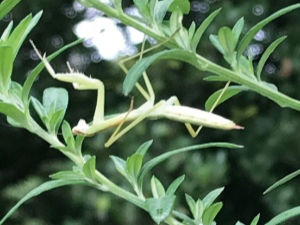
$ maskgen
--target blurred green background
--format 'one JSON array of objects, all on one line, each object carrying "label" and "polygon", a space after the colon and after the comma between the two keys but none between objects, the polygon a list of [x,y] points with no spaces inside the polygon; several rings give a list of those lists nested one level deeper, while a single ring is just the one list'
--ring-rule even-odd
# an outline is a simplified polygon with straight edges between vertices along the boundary
[{"label": "blurred green background", "polygon": [[[205,128],[196,139],[191,138],[183,125],[175,122],[163,120],[143,122],[107,150],[103,146],[113,130],[106,131],[86,140],[84,146],[84,154],[95,154],[97,158],[97,167],[115,182],[126,187],[126,183],[116,171],[108,155],[113,154],[125,158],[144,142],[150,139],[155,139],[148,156],[149,158],[165,151],[193,144],[217,141],[226,141],[244,145],[245,149],[237,150],[209,149],[173,157],[153,171],[166,185],[179,175],[186,174],[186,178],[180,190],[176,204],[181,209],[184,205],[184,193],[188,193],[195,198],[202,197],[211,190],[225,185],[225,191],[221,196],[224,206],[217,219],[217,224],[228,225],[233,224],[238,220],[248,224],[257,213],[261,212],[261,222],[265,222],[278,213],[289,208],[300,204],[300,178],[296,179],[266,196],[261,195],[263,191],[277,180],[300,167],[300,125],[299,112],[281,108],[269,100],[254,93],[249,92],[240,94],[217,108],[216,112],[233,120],[247,128],[243,131],[221,131]],[[18,210],[6,224],[17,225],[41,225],[154,224],[146,213],[132,205],[107,193],[102,193],[86,187],[74,186],[51,191],[31,200]],[[1,114],[0,121],[0,218],[5,214],[24,194],[47,179],[48,175],[60,170],[70,169],[72,165],[58,152],[49,148],[47,144],[28,132],[9,126]],[[122,96],[121,87],[124,76],[117,64],[114,54],[117,44],[113,38],[107,43],[100,38],[109,36],[110,29],[117,30],[125,47],[118,52],[123,55],[134,53],[139,46],[134,46],[142,36],[135,32],[131,33],[129,29],[113,19],[107,26],[99,22],[94,29],[97,39],[87,39],[83,45],[76,46],[59,56],[52,64],[56,70],[62,72],[67,70],[65,62],[70,61],[75,68],[102,80],[106,87],[106,114],[128,110],[130,99]],[[40,50],[49,54],[62,46],[79,38],[75,34],[80,22],[85,21],[82,26],[88,26],[87,22],[95,21],[95,17],[104,19],[102,13],[92,9],[87,9],[75,2],[67,0],[59,1],[51,0],[23,0],[12,12],[0,22],[1,32],[12,18],[16,24],[30,12],[35,14],[40,10],[45,10],[40,22],[30,35]],[[251,47],[257,60],[264,48],[281,35],[288,34],[288,38],[276,51],[268,62],[263,75],[265,79],[276,84],[282,92],[299,99],[300,74],[300,44],[299,40],[300,28],[300,14],[299,9],[273,22],[257,35]],[[184,21],[186,27],[194,20],[198,26],[209,13],[222,6],[222,11],[205,35],[198,49],[199,53],[214,61],[225,65],[221,56],[209,43],[208,34],[215,33],[223,25],[231,26],[244,15],[247,29],[275,11],[298,1],[262,1],[205,0],[191,2],[193,8]],[[154,64],[149,70],[149,75],[159,100],[176,94],[184,105],[203,108],[205,101],[213,91],[221,88],[224,84],[202,81],[207,74],[196,70],[192,67],[181,62],[173,61],[161,61]],[[40,98],[44,88],[51,86],[62,86],[68,89],[71,99],[66,119],[74,126],[81,117],[91,120],[94,108],[96,93],[92,91],[74,91],[71,85],[65,85],[54,80],[44,71],[36,82],[31,94]],[[27,40],[18,55],[13,74],[13,79],[22,82],[30,70],[39,62]],[[122,0],[129,13],[134,12],[131,1]],[[106,53],[99,53],[93,44],[106,47]],[[142,103],[143,99],[135,92],[135,105]],[[285,224],[300,224],[300,219],[296,218]]]}]

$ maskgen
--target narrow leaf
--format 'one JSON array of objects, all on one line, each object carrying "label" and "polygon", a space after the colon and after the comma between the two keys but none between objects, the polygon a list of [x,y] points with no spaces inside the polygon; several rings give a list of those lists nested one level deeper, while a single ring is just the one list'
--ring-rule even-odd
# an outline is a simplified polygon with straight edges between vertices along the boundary
[{"label": "narrow leaf", "polygon": [[159,224],[167,218],[171,213],[175,202],[176,196],[172,195],[170,196],[166,196],[159,198],[150,198],[146,199],[146,206],[149,213],[152,219],[158,224]]},{"label": "narrow leaf", "polygon": [[250,43],[259,30],[260,30],[266,25],[273,20],[289,12],[298,8],[300,8],[300,3],[298,3],[284,8],[274,13],[251,28],[246,34],[241,41],[238,47],[238,51],[237,58],[238,58],[243,54],[247,47]]},{"label": "narrow leaf", "polygon": [[6,41],[9,36],[13,26],[13,22],[12,20],[4,31],[1,37],[2,42],[3,41]]},{"label": "narrow leaf", "polygon": [[185,198],[188,205],[191,213],[192,213],[192,214],[195,219],[196,208],[196,204],[195,200],[190,196],[191,195],[185,194]]},{"label": "narrow leaf", "polygon": [[[22,98],[24,102],[29,100],[28,99],[29,93],[32,86],[36,78],[43,69],[44,67],[44,63],[42,62],[40,62],[32,71],[26,80],[23,86]],[[80,39],[66,45],[50,55],[50,56],[46,57],[49,62],[64,51],[71,47],[72,47],[82,42],[84,40]]]},{"label": "narrow leaf", "polygon": [[287,37],[288,36],[284,36],[279,38],[273,42],[271,44],[265,51],[259,61],[257,68],[257,77],[260,81],[261,79],[261,73],[264,66],[266,62],[269,57],[281,42],[283,42]]},{"label": "narrow leaf", "polygon": [[19,123],[22,124],[23,121],[24,123],[26,119],[24,113],[19,109],[13,105],[8,103],[0,102],[0,113],[2,113],[10,117]]},{"label": "narrow leaf", "polygon": [[207,207],[203,214],[203,225],[211,225],[214,220],[216,216],[219,212],[221,209],[223,205],[222,202],[217,202],[219,203],[216,203],[212,205],[208,208]]},{"label": "narrow leaf", "polygon": [[31,97],[31,102],[35,110],[38,114],[40,118],[45,125],[47,125],[47,122],[48,114],[44,107],[40,102],[39,100],[34,97]]},{"label": "narrow leaf", "polygon": [[8,40],[8,44],[14,46],[14,58],[15,58],[19,50],[25,39],[32,29],[35,27],[42,15],[42,11],[38,12],[32,19],[32,15],[30,14],[22,20],[14,30],[10,36]]},{"label": "narrow leaf", "polygon": [[139,173],[142,166],[142,162],[143,158],[142,155],[138,154],[134,154],[128,158],[126,164],[126,170],[127,174],[133,178],[135,181],[137,178]]},{"label": "narrow leaf", "polygon": [[[226,148],[237,149],[242,148],[242,146],[224,142],[218,142],[214,143],[211,143],[196,145],[191,146],[178,149],[164,153],[154,158],[146,163],[145,164],[142,168],[139,175],[139,179],[142,180],[143,180],[144,176],[154,167],[165,160],[177,154],[186,152],[196,150],[207,148],[217,147],[222,148]],[[141,184],[138,185],[141,186]]]},{"label": "narrow leaf", "polygon": [[210,14],[201,24],[197,30],[195,34],[192,39],[191,44],[192,50],[195,51],[196,51],[198,45],[200,41],[203,34],[214,19],[219,13],[221,11],[221,7]]},{"label": "narrow leaf", "polygon": [[244,27],[244,19],[243,17],[239,19],[234,26],[232,30],[233,33],[235,38],[235,45],[237,44],[240,37],[240,33],[241,34]]},{"label": "narrow leaf", "polygon": [[[217,105],[219,105],[232,97],[236,95],[242,91],[248,90],[248,88],[243,86],[235,85],[231,85],[233,86],[228,87],[219,100]],[[205,107],[206,111],[210,111],[212,107],[213,106],[223,90],[224,89],[220,89],[212,94],[207,100],[205,104]]]},{"label": "narrow leaf", "polygon": [[212,35],[212,33],[209,37],[210,41],[213,45],[220,53],[224,55],[224,50],[218,39],[218,36],[216,35]]},{"label": "narrow leaf", "polygon": [[60,187],[69,185],[82,184],[87,184],[85,183],[87,182],[82,179],[71,179],[69,180],[58,180],[48,181],[42,184],[25,195],[14,207],[10,209],[8,213],[1,219],[0,224],[1,225],[19,208],[22,204],[28,200],[41,194],[44,192]]},{"label": "narrow leaf", "polygon": [[153,142],[153,140],[150,140],[144,143],[137,149],[136,154],[139,154],[143,156],[144,158],[144,156],[152,144]]},{"label": "narrow leaf", "polygon": [[252,221],[250,225],[257,225],[260,218],[260,214],[258,214]]},{"label": "narrow leaf", "polygon": [[0,7],[0,20],[2,20],[2,18],[12,10],[21,0],[5,0],[1,2]]},{"label": "narrow leaf", "polygon": [[172,182],[168,188],[166,192],[166,195],[171,195],[175,194],[176,191],[181,184],[184,180],[185,179],[185,175],[183,175],[179,177]]},{"label": "narrow leaf", "polygon": [[154,176],[152,176],[151,181],[151,188],[152,194],[154,198],[157,198],[165,196],[165,190],[161,182]]},{"label": "narrow leaf", "polygon": [[300,215],[300,206],[296,206],[298,207],[295,207],[291,209],[285,211],[276,216],[264,225],[275,225],[285,222],[289,219]]},{"label": "narrow leaf", "polygon": [[83,167],[83,171],[85,175],[89,178],[93,180],[95,178],[96,162],[96,158],[97,157],[93,156],[88,160],[87,160]]},{"label": "narrow leaf", "polygon": [[235,40],[234,35],[230,28],[225,26],[225,27],[220,28],[218,34],[218,40],[223,49],[224,49],[225,53],[226,54],[230,55],[233,54],[235,47]]},{"label": "narrow leaf", "polygon": [[62,134],[65,142],[68,146],[75,147],[75,142],[71,127],[69,123],[65,120],[64,119],[62,126]]},{"label": "narrow leaf", "polygon": [[193,21],[190,26],[188,31],[189,41],[190,42],[191,42],[195,32],[196,28],[196,23]]},{"label": "narrow leaf", "polygon": [[118,172],[122,174],[123,176],[127,178],[126,171],[126,164],[125,160],[122,159],[116,156],[110,156],[111,160],[112,159],[115,166]]},{"label": "narrow leaf", "polygon": [[203,78],[203,80],[208,81],[213,81],[211,82],[220,81],[224,82],[228,81],[228,78],[220,76],[221,75],[210,75],[210,76]]},{"label": "narrow leaf", "polygon": [[157,1],[154,8],[154,17],[155,21],[159,24],[162,23],[163,20],[170,6],[174,0],[160,0],[162,1]]},{"label": "narrow leaf", "polygon": [[264,195],[270,192],[278,187],[291,180],[297,176],[300,175],[300,169],[284,177],[272,185],[263,193]]},{"label": "narrow leaf", "polygon": [[2,46],[0,46],[0,77],[2,85],[2,88],[5,90],[0,90],[1,93],[1,91],[5,91],[8,89],[11,76],[13,68],[13,63],[14,59],[13,54],[13,50],[12,46],[6,45]]},{"label": "narrow leaf", "polygon": [[188,14],[190,10],[190,4],[189,0],[174,0],[174,2],[170,5],[169,10],[171,12],[173,12],[177,10],[178,9],[184,14]]},{"label": "narrow leaf", "polygon": [[199,199],[198,199],[195,205],[195,220],[199,223],[201,223],[202,219],[202,216],[205,208],[203,202]]},{"label": "narrow leaf", "polygon": [[215,200],[223,191],[224,189],[224,187],[220,188],[214,190],[209,193],[203,198],[203,202],[205,206],[205,208],[208,208]]},{"label": "narrow leaf", "polygon": [[63,180],[69,180],[80,179],[84,179],[84,176],[77,171],[59,171],[59,172],[52,174],[49,176],[51,179],[60,180],[58,179]]},{"label": "narrow leaf", "polygon": [[170,50],[165,50],[152,55],[148,57],[142,59],[136,62],[134,65],[129,71],[123,83],[123,93],[127,96],[132,90],[138,80],[141,76],[144,71],[155,61],[159,59],[171,59],[180,60],[186,62],[199,68],[199,64],[196,57],[195,58],[195,53],[180,49],[174,49]]}]

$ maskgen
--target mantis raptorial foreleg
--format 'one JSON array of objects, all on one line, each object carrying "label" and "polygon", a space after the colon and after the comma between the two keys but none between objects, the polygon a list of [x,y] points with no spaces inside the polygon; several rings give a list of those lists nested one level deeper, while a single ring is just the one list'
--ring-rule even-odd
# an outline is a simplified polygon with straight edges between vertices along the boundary
[{"label": "mantis raptorial foreleg", "polygon": [[[219,102],[227,89],[229,86],[231,82],[229,80],[225,85],[218,97],[214,103],[212,107],[209,111],[211,113],[213,112],[216,107],[219,103]],[[201,127],[200,125],[195,133],[196,136],[195,137],[199,134],[203,127],[203,124]]]},{"label": "mantis raptorial foreleg", "polygon": [[79,72],[74,72],[72,68],[71,68],[69,64],[67,64],[70,71],[70,73],[56,73],[48,61],[45,55],[43,57],[40,53],[34,44],[33,41],[29,40],[39,58],[41,59],[49,73],[53,78],[64,82],[72,83],[74,88],[78,90],[97,90],[97,102],[93,118],[93,122],[103,121],[104,119],[104,101],[105,91],[104,84],[100,80],[89,77]]}]

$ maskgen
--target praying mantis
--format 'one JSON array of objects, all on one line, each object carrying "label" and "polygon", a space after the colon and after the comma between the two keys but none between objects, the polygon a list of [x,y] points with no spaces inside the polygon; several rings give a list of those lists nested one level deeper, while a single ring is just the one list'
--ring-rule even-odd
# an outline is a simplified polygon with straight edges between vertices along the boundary
[{"label": "praying mantis", "polygon": [[[143,73],[143,78],[146,86],[146,90],[138,83],[136,83],[136,87],[146,100],[146,102],[137,108],[133,110],[133,99],[131,102],[129,110],[126,112],[111,116],[107,119],[104,118],[105,88],[101,80],[86,76],[86,75],[72,69],[68,62],[67,63],[69,69],[69,73],[56,73],[48,61],[45,54],[42,56],[32,41],[30,41],[36,53],[44,64],[46,69],[53,78],[65,82],[72,83],[74,88],[78,90],[97,90],[97,101],[92,122],[88,123],[83,119],[80,119],[77,125],[72,130],[73,133],[78,135],[89,136],[112,127],[117,127],[105,144],[105,147],[109,147],[117,140],[125,134],[131,129],[146,118],[155,119],[164,118],[177,121],[184,123],[189,133],[192,137],[196,137],[203,126],[213,128],[226,130],[239,129],[244,129],[232,121],[216,114],[187,106],[182,106],[176,96],[172,96],[166,100],[161,100],[155,103],[155,94],[146,72]],[[125,67],[125,62],[131,59],[139,56],[141,60],[144,51],[145,39],[144,39],[141,52],[120,62],[121,67],[125,73],[129,70]],[[122,127],[125,122],[130,122],[126,127],[121,130]],[[196,130],[193,129],[192,125],[201,126]],[[146,50],[145,52],[157,47],[158,45]]]}]

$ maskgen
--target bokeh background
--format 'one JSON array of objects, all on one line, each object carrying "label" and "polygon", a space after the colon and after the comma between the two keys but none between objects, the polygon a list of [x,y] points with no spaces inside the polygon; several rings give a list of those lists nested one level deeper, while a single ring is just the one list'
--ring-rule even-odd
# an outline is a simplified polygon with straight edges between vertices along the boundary
[{"label": "bokeh background", "polygon": [[[224,206],[217,219],[218,224],[227,225],[234,224],[238,220],[248,224],[257,213],[261,212],[261,222],[265,222],[281,211],[300,204],[300,178],[296,179],[266,196],[261,195],[263,191],[281,177],[300,168],[300,124],[299,113],[289,109],[283,109],[269,100],[252,92],[246,92],[240,94],[216,109],[216,112],[229,118],[246,127],[244,131],[221,131],[204,128],[196,139],[190,137],[182,124],[165,120],[145,121],[118,141],[109,150],[102,147],[113,130],[106,131],[86,140],[84,146],[84,153],[97,155],[97,167],[115,182],[126,187],[126,183],[116,171],[108,155],[112,154],[125,158],[144,142],[150,139],[155,139],[147,158],[165,151],[193,144],[217,141],[226,141],[244,145],[245,149],[239,150],[210,149],[179,155],[171,158],[152,172],[166,185],[179,175],[186,174],[186,179],[178,192],[177,207],[186,207],[184,200],[184,193],[188,193],[195,198],[202,197],[214,188],[225,186],[225,190],[219,200],[223,200]],[[11,19],[17,23],[30,12],[34,14],[41,10],[45,10],[42,19],[30,35],[40,50],[50,53],[81,36],[87,38],[84,43],[69,50],[54,60],[52,64],[57,71],[67,71],[65,62],[69,61],[77,69],[102,80],[106,86],[105,109],[107,114],[128,110],[130,99],[122,96],[121,87],[124,76],[116,62],[117,58],[137,52],[143,36],[115,20],[108,19],[100,12],[82,7],[79,3],[68,0],[23,0],[12,12],[0,22],[1,32]],[[109,194],[100,192],[83,186],[72,186],[51,191],[31,200],[19,209],[6,224],[17,225],[85,225],[104,224],[108,225],[154,224],[145,212],[126,202]],[[24,194],[44,181],[48,179],[48,175],[60,170],[71,169],[71,163],[58,152],[49,148],[45,142],[24,130],[10,127],[1,114],[0,121],[0,218],[5,214]],[[288,38],[276,51],[268,62],[263,73],[263,78],[276,84],[281,91],[300,100],[300,44],[299,40],[300,28],[300,14],[299,10],[281,17],[259,32],[251,46],[256,60],[269,44],[281,35],[288,34]],[[198,26],[215,8],[223,7],[221,13],[207,31],[199,46],[198,52],[214,61],[225,65],[221,55],[213,48],[208,39],[208,34],[216,32],[223,25],[231,26],[244,15],[247,29],[276,10],[297,2],[292,0],[278,1],[267,0],[261,1],[204,0],[191,2],[192,6],[190,14],[183,20],[186,27],[194,20]],[[155,63],[148,71],[158,99],[177,95],[183,104],[203,109],[205,101],[213,91],[221,88],[223,84],[202,81],[207,74],[196,70],[189,65],[175,61],[161,61]],[[44,71],[36,82],[31,94],[40,99],[43,89],[50,86],[62,86],[68,89],[70,96],[70,104],[65,118],[74,126],[80,118],[92,119],[96,93],[87,91],[77,92],[71,86],[55,81]],[[13,79],[23,83],[28,72],[39,62],[27,39],[15,62]],[[127,13],[135,13],[132,2],[123,0]],[[136,106],[144,100],[134,91]],[[300,219],[296,218],[285,224],[300,224]]]}]

